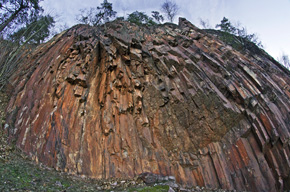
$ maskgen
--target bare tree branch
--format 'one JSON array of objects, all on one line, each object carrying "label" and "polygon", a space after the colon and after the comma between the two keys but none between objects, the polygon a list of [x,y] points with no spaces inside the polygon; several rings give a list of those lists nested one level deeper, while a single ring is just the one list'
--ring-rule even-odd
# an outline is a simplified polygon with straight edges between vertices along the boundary
[{"label": "bare tree branch", "polygon": [[175,16],[177,15],[179,8],[176,3],[171,0],[166,0],[162,5],[161,10],[165,13],[167,17],[170,21],[171,22],[173,22]]}]

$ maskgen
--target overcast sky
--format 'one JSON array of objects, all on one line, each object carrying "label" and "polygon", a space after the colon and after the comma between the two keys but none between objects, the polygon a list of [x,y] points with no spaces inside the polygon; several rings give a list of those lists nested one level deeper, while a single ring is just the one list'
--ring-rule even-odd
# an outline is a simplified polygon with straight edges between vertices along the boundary
[{"label": "overcast sky", "polygon": [[[207,20],[212,27],[219,23],[224,16],[234,23],[239,22],[247,28],[248,33],[257,33],[266,51],[276,59],[278,57],[283,53],[290,55],[290,0],[174,0],[180,8],[178,16],[187,18],[190,21],[195,25],[200,27],[199,17],[200,19]],[[74,20],[78,14],[80,9],[99,6],[104,0],[44,0],[41,4],[47,13],[54,15],[59,15],[58,21],[63,24],[65,23],[70,27],[78,23]],[[119,16],[124,16],[137,10],[138,11],[146,12],[148,14],[155,10],[160,11],[160,8],[163,1],[153,0],[107,0],[111,3],[113,3],[113,9],[117,11]],[[174,23],[177,23],[177,17]]]}]

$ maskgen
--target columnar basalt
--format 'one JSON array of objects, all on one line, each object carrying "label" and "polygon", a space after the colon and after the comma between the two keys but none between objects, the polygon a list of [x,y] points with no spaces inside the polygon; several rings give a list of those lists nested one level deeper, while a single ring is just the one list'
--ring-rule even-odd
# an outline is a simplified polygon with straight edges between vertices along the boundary
[{"label": "columnar basalt", "polygon": [[130,178],[145,172],[163,175],[172,175],[183,185],[230,189],[258,191],[272,191],[290,188],[289,172],[290,168],[289,149],[290,127],[290,73],[266,54],[241,53],[194,26],[184,19],[180,19],[179,25],[168,24],[150,27],[138,26],[122,21],[117,21],[98,27],[78,25],[55,37],[47,43],[38,47],[33,54],[28,56],[15,76],[11,77],[12,85],[16,88],[8,106],[7,130],[11,141],[15,139],[16,145],[36,161],[60,170],[99,179],[115,177]]}]

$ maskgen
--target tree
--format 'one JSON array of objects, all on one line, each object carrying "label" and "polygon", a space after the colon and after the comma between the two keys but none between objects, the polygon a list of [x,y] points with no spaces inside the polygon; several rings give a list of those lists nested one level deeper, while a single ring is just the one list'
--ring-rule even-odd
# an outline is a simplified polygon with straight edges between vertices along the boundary
[{"label": "tree", "polygon": [[[100,7],[99,6],[95,9],[96,8],[84,9],[80,10],[81,13],[79,17],[77,20],[82,23],[94,25],[97,25],[108,22],[110,19],[115,17],[117,13],[116,11],[113,11],[112,3],[110,3],[106,0],[104,0]],[[86,13],[84,16],[83,13]]]},{"label": "tree", "polygon": [[39,4],[40,0],[2,0],[0,7],[0,20],[2,21],[0,25],[0,33],[4,31],[7,27],[12,27],[10,26],[22,24],[27,22],[32,18],[36,16],[41,12],[43,11],[42,7]]},{"label": "tree", "polygon": [[166,15],[167,17],[170,21],[171,22],[173,22],[174,17],[177,15],[179,9],[176,3],[175,3],[171,0],[167,0],[162,4],[161,9]]},{"label": "tree", "polygon": [[241,43],[245,46],[248,46],[249,45],[248,42],[252,42],[253,43],[259,47],[262,48],[263,46],[257,35],[258,34],[252,33],[254,34],[248,34],[247,29],[244,27],[240,28],[236,28],[235,30],[236,30],[234,34],[237,35],[238,38],[240,42]]},{"label": "tree", "polygon": [[157,24],[152,20],[154,19],[150,17],[143,12],[136,11],[128,15],[127,21],[128,21],[132,23],[134,23],[138,25],[145,24],[149,25],[153,25]]},{"label": "tree", "polygon": [[101,5],[101,7],[97,7],[97,8],[99,11],[99,12],[96,16],[96,21],[95,25],[98,25],[99,24],[108,22],[110,19],[110,18],[114,18],[116,16],[117,12],[115,11],[113,11],[112,7],[112,3],[108,3],[108,2],[109,1],[105,0],[104,1]]},{"label": "tree", "polygon": [[96,12],[96,8],[92,8],[88,9],[80,9],[79,12],[80,10],[80,15],[77,16],[76,20],[80,22],[81,23],[90,25],[94,25],[95,23],[95,17],[97,10]]},{"label": "tree", "polygon": [[221,19],[221,23],[216,25],[216,28],[220,28],[220,30],[226,32],[234,34],[236,30],[236,29],[226,17],[223,17],[222,21]]},{"label": "tree", "polygon": [[216,28],[220,28],[221,31],[225,32],[223,35],[223,39],[231,44],[241,45],[244,49],[248,48],[248,49],[252,47],[253,45],[253,43],[259,47],[263,47],[263,46],[260,40],[259,42],[258,36],[254,33],[252,34],[248,34],[247,29],[244,27],[240,27],[240,24],[237,24],[237,26],[235,26],[225,17],[222,18],[221,23],[216,25]]},{"label": "tree", "polygon": [[157,11],[152,11],[152,17],[160,24],[162,24],[160,23],[164,21],[164,20],[163,16]]},{"label": "tree", "polygon": [[41,16],[38,18],[33,18],[35,19],[31,22],[26,24],[26,26],[21,28],[16,32],[11,35],[10,37],[13,41],[18,42],[21,44],[25,42],[32,44],[39,44],[43,42],[50,34],[50,30],[52,26],[53,27],[55,22],[53,17],[49,15],[45,15],[47,16]]}]

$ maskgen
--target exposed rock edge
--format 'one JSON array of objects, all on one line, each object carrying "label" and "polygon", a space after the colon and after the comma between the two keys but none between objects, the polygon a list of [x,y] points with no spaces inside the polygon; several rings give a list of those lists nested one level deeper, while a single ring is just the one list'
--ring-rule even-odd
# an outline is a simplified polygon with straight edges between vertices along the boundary
[{"label": "exposed rock edge", "polygon": [[15,140],[17,146],[34,160],[63,171],[100,179],[107,179],[112,177],[129,178],[147,172],[165,176],[174,176],[177,182],[183,185],[216,188],[257,191],[272,191],[290,189],[289,173],[290,169],[289,151],[290,123],[290,82],[289,73],[266,54],[241,54],[214,37],[197,28],[186,20],[181,18],[178,26],[169,24],[149,27],[136,25],[121,21],[117,21],[98,27],[92,27],[85,25],[78,25],[57,36],[47,43],[40,46],[24,60],[17,73],[10,80],[15,88],[7,109],[8,114],[6,127],[10,140]]}]

